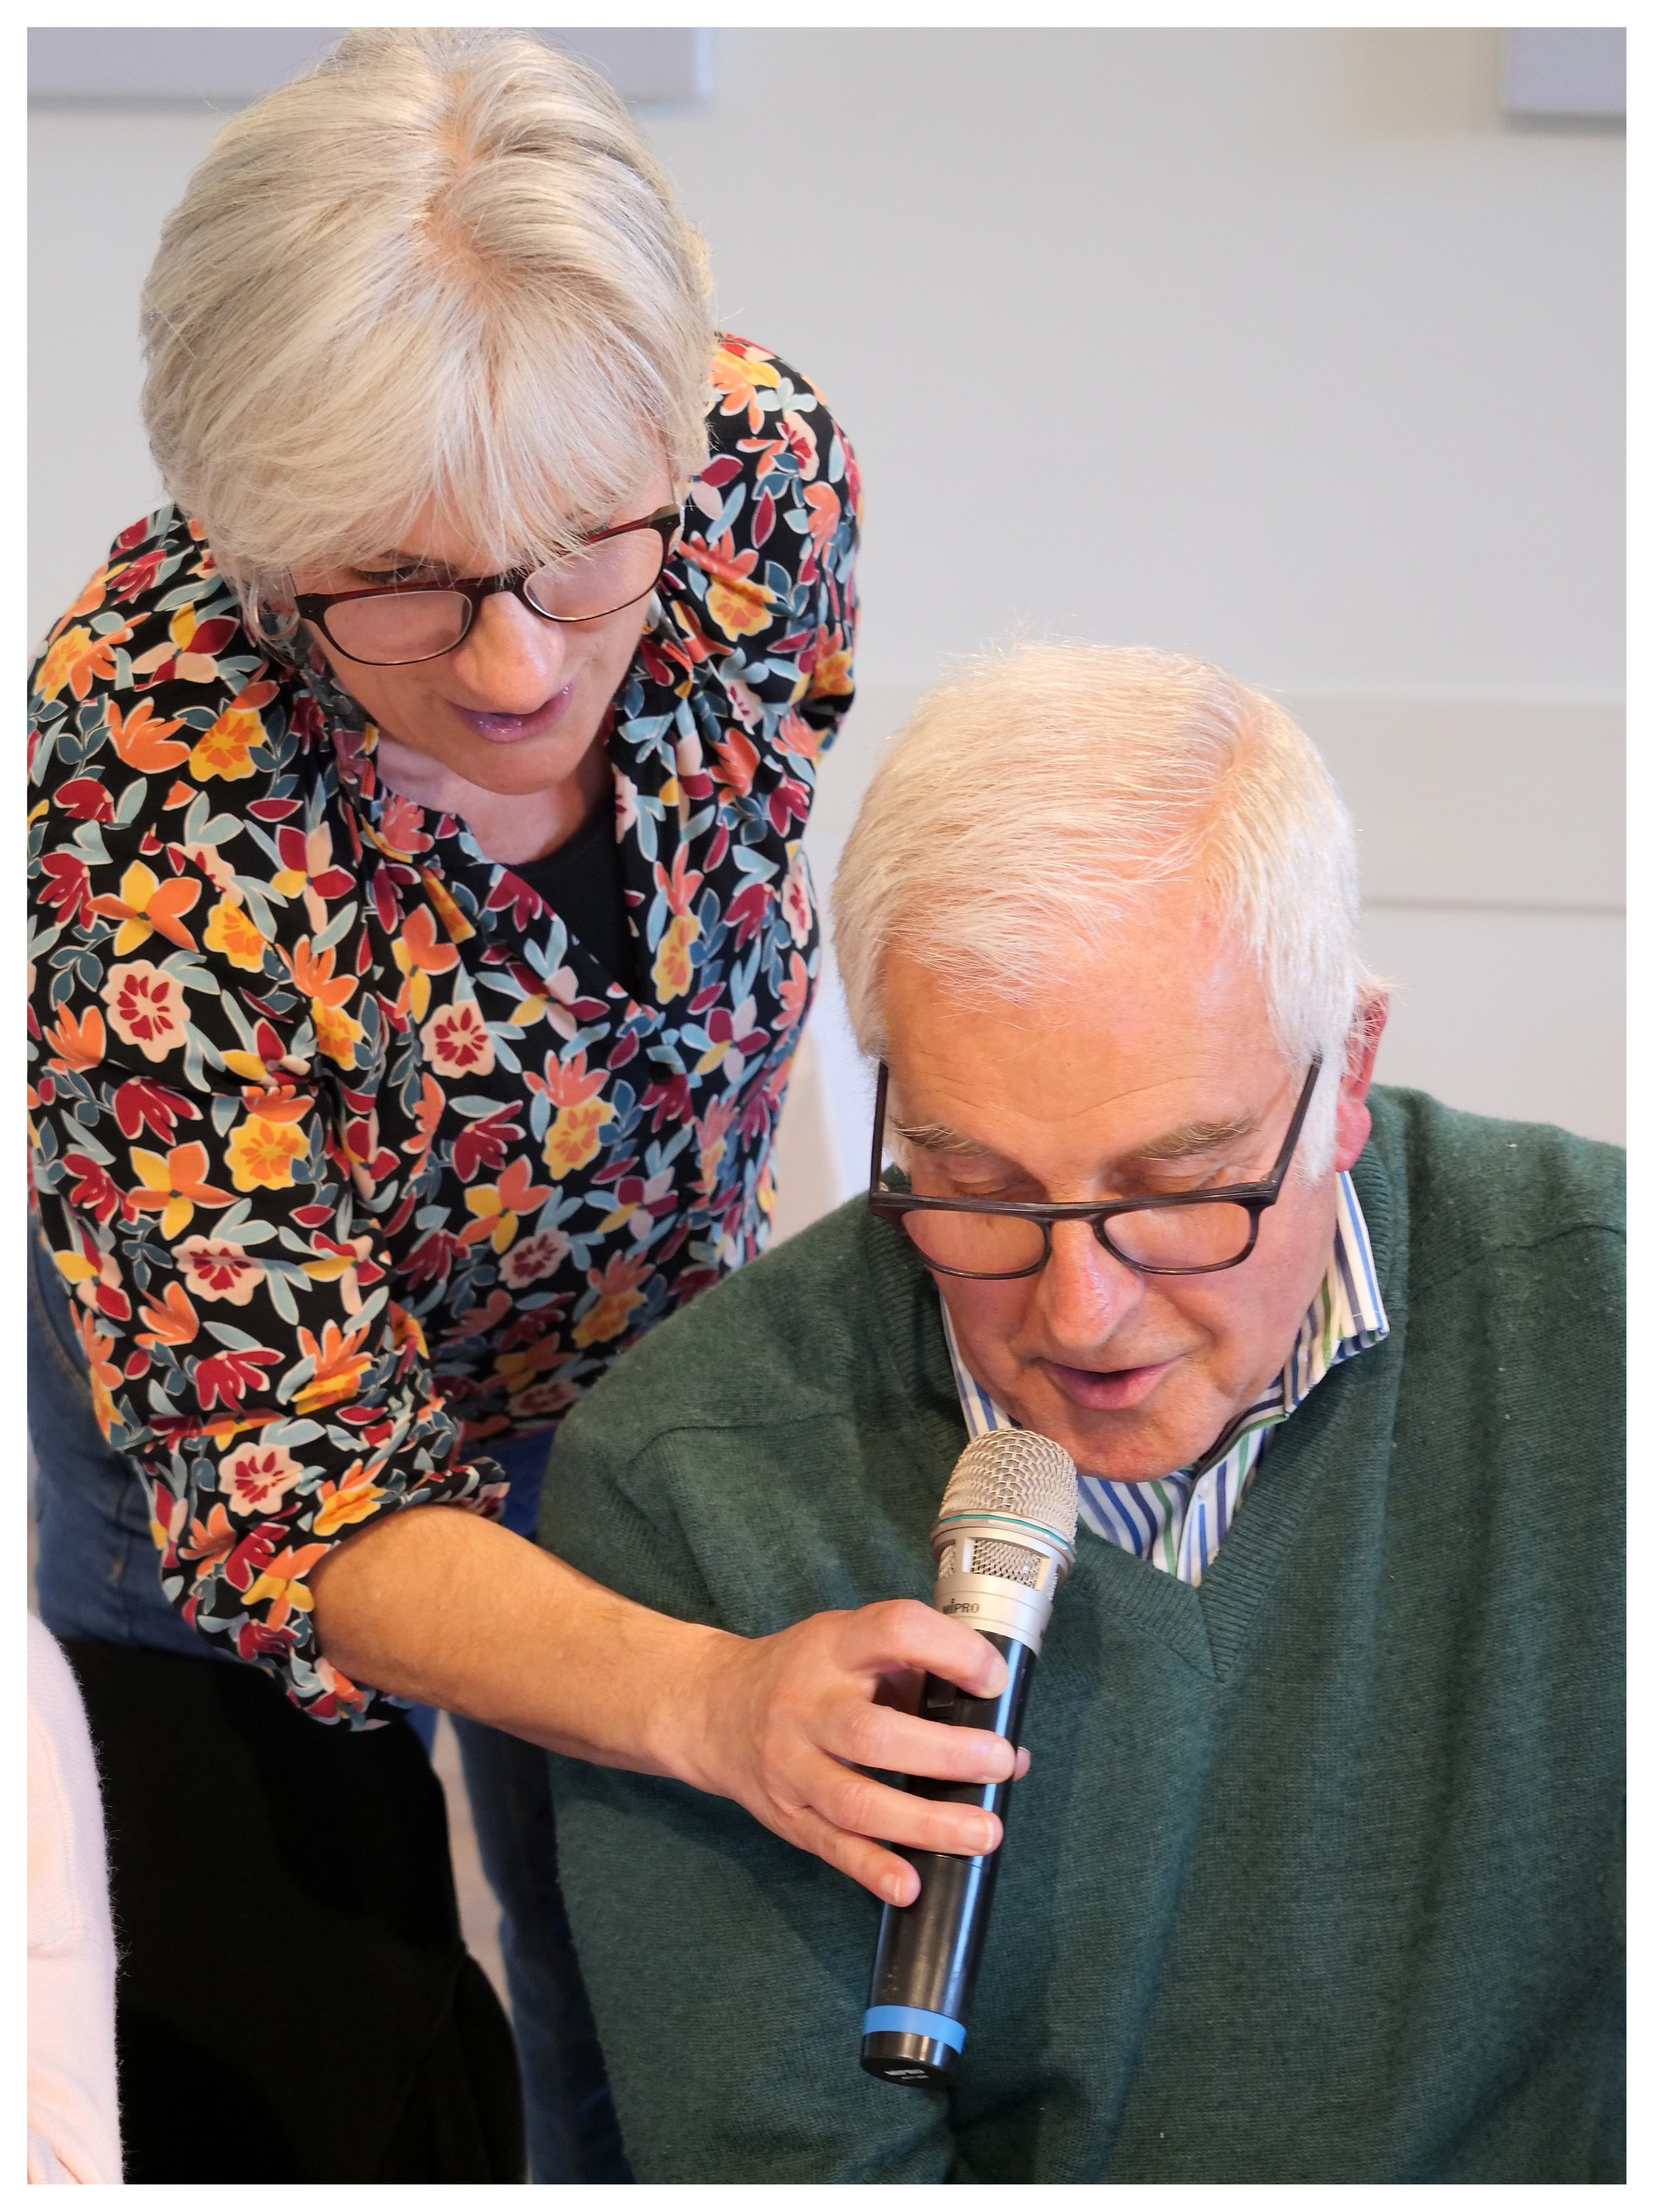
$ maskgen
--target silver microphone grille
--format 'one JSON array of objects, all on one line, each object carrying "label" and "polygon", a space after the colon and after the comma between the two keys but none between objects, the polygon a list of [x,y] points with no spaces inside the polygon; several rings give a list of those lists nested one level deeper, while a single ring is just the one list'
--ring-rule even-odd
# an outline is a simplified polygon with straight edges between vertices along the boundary
[{"label": "silver microphone grille", "polygon": [[1078,1508],[1076,1468],[1069,1454],[1055,1442],[1025,1430],[996,1431],[972,1440],[958,1460],[946,1489],[940,1510],[943,1518],[964,1512],[1006,1515],[1032,1522],[1073,1547],[1076,1531]]}]

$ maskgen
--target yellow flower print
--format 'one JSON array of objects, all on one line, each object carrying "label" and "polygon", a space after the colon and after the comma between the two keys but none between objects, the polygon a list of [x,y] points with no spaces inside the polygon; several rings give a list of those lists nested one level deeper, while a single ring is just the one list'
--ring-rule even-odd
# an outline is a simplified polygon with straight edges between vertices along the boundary
[{"label": "yellow flower print", "polygon": [[317,1538],[330,1538],[341,1528],[358,1522],[372,1516],[376,1501],[386,1493],[381,1486],[376,1486],[357,1462],[341,1478],[337,1485],[324,1482],[319,1493],[323,1501],[313,1523],[313,1532]]},{"label": "yellow flower print", "polygon": [[686,848],[680,846],[675,855],[670,875],[656,862],[654,872],[657,889],[665,897],[672,917],[658,946],[653,971],[656,989],[663,1001],[679,996],[690,988],[694,974],[689,949],[700,937],[699,920],[689,910],[704,878],[688,867]]},{"label": "yellow flower print", "polygon": [[662,938],[653,966],[653,976],[657,992],[663,1003],[687,992],[695,975],[689,950],[700,936],[700,923],[692,914],[672,916]]},{"label": "yellow flower print", "polygon": [[618,1255],[611,1260],[596,1284],[600,1294],[598,1302],[576,1324],[572,1332],[573,1342],[582,1350],[595,1343],[607,1342],[624,1331],[629,1315],[645,1302],[638,1285],[653,1272],[650,1263]]},{"label": "yellow flower print", "polygon": [[544,1149],[545,1164],[559,1179],[587,1164],[599,1150],[599,1130],[613,1116],[613,1108],[607,1101],[595,1100],[560,1110],[549,1132]]},{"label": "yellow flower print", "polygon": [[726,343],[715,351],[710,370],[714,388],[722,395],[719,412],[728,416],[745,411],[749,430],[756,434],[763,426],[764,411],[758,398],[758,387],[775,389],[780,385],[779,373],[768,359],[761,357],[759,349],[746,347],[739,354]]},{"label": "yellow flower print", "polygon": [[195,950],[195,939],[179,918],[194,908],[200,895],[200,884],[185,878],[173,878],[163,882],[142,861],[131,864],[122,876],[118,896],[103,895],[90,901],[91,911],[119,922],[112,946],[118,958],[139,947],[156,931],[182,949]]},{"label": "yellow flower print", "polygon": [[852,673],[853,649],[845,641],[842,629],[817,628],[817,657],[810,675],[808,696],[812,700],[850,696],[854,689]]},{"label": "yellow flower print", "polygon": [[264,744],[265,732],[258,714],[250,709],[232,706],[225,709],[192,749],[189,762],[191,774],[199,782],[216,777],[226,781],[240,781],[255,774],[251,749]]},{"label": "yellow flower print", "polygon": [[408,1000],[417,1022],[423,1022],[429,1011],[432,975],[448,971],[459,963],[459,955],[453,944],[437,938],[437,926],[430,908],[421,905],[406,916],[401,933],[392,941],[392,954],[398,969],[409,979]]},{"label": "yellow flower print", "polygon": [[505,1254],[516,1235],[521,1215],[537,1209],[550,1194],[550,1187],[534,1184],[527,1159],[520,1156],[510,1162],[496,1184],[474,1184],[465,1191],[466,1209],[477,1217],[461,1233],[461,1243],[469,1243],[487,1237],[496,1254]]},{"label": "yellow flower print", "polygon": [[566,1063],[548,1054],[544,1079],[530,1078],[532,1087],[544,1091],[559,1110],[546,1137],[543,1157],[558,1179],[593,1159],[599,1149],[599,1131],[613,1116],[613,1106],[598,1097],[606,1077],[604,1069],[587,1070],[584,1052],[576,1052]]},{"label": "yellow flower print", "polygon": [[232,1133],[225,1157],[236,1189],[246,1194],[259,1188],[279,1189],[293,1187],[292,1163],[308,1154],[308,1142],[301,1129],[292,1123],[271,1123],[251,1114]]},{"label": "yellow flower print", "polygon": [[291,1609],[310,1612],[314,1599],[303,1578],[326,1551],[325,1544],[316,1543],[285,1548],[274,1554],[245,1594],[242,1603],[247,1608],[267,1599],[272,1602],[266,1620],[271,1628],[282,1626]]},{"label": "yellow flower print", "polygon": [[344,1069],[355,1066],[354,1045],[364,1034],[360,1025],[343,1010],[357,987],[350,975],[334,975],[335,951],[330,947],[319,955],[313,951],[310,938],[306,936],[289,951],[283,948],[283,954],[298,988],[309,998],[311,1015],[319,1048]]},{"label": "yellow flower print", "polygon": [[320,1342],[302,1326],[298,1332],[301,1350],[313,1364],[312,1376],[296,1393],[293,1403],[301,1414],[352,1397],[372,1362],[370,1354],[360,1349],[366,1332],[365,1326],[344,1334],[331,1320],[325,1323]]},{"label": "yellow flower print", "polygon": [[165,1156],[141,1148],[131,1149],[130,1158],[141,1186],[130,1193],[130,1202],[136,1210],[160,1210],[161,1235],[169,1241],[179,1237],[192,1218],[196,1203],[208,1208],[221,1208],[233,1203],[230,1194],[205,1182],[210,1160],[205,1146],[197,1141],[171,1149]]},{"label": "yellow flower print", "polygon": [[429,1358],[429,1345],[423,1328],[417,1317],[392,1300],[386,1308],[392,1346],[399,1352],[408,1348],[423,1359]]},{"label": "yellow flower print", "polygon": [[252,972],[261,972],[268,947],[266,939],[239,903],[227,898],[220,901],[212,909],[203,937],[207,948],[226,955],[234,966]]},{"label": "yellow flower print", "polygon": [[331,1006],[318,1000],[312,1002],[311,1013],[319,1049],[341,1068],[349,1071],[355,1066],[355,1047],[365,1034],[360,1024],[341,1009]]},{"label": "yellow flower print", "polygon": [[732,639],[757,634],[768,628],[772,618],[769,611],[772,596],[765,587],[744,578],[727,582],[721,580],[714,581],[708,591],[708,611],[724,635]]},{"label": "yellow flower print", "polygon": [[45,700],[55,701],[66,684],[77,699],[85,699],[94,682],[112,680],[115,673],[114,648],[130,640],[133,632],[129,625],[100,636],[83,625],[74,625],[54,640],[42,664],[37,688]]}]

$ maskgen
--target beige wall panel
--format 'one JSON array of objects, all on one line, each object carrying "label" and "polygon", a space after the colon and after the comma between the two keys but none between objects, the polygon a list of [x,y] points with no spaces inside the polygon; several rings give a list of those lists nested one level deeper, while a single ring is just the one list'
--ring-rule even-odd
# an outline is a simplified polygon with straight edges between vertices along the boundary
[{"label": "beige wall panel", "polygon": [[1608,915],[1377,909],[1364,919],[1365,950],[1371,963],[1396,980],[1391,1021],[1378,1056],[1379,1080],[1426,1089],[1451,1105],[1487,1115],[1555,1122],[1581,1134],[1622,1144],[1626,1141],[1625,929],[1622,918]]}]

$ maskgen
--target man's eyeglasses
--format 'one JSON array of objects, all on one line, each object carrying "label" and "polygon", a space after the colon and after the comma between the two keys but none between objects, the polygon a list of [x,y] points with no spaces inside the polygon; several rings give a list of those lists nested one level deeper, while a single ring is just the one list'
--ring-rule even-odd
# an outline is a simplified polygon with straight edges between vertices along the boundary
[{"label": "man's eyeglasses", "polygon": [[301,616],[316,623],[337,650],[361,664],[382,665],[408,665],[442,656],[458,647],[471,629],[482,599],[496,592],[510,592],[544,619],[561,623],[585,623],[616,612],[648,595],[660,576],[682,517],[676,507],[663,508],[644,519],[594,533],[564,559],[538,568],[481,578],[374,586],[346,592],[298,595],[293,602]]},{"label": "man's eyeglasses", "polygon": [[1262,1182],[1098,1203],[1040,1203],[928,1197],[887,1189],[882,1164],[889,1073],[882,1062],[879,1070],[868,1203],[872,1212],[903,1229],[927,1267],[939,1273],[978,1279],[1012,1279],[1037,1274],[1051,1256],[1053,1224],[1068,1220],[1086,1221],[1099,1243],[1116,1259],[1140,1273],[1166,1275],[1198,1274],[1234,1267],[1249,1257],[1256,1244],[1262,1212],[1276,1203],[1298,1139],[1321,1066],[1312,1061],[1275,1164]]}]

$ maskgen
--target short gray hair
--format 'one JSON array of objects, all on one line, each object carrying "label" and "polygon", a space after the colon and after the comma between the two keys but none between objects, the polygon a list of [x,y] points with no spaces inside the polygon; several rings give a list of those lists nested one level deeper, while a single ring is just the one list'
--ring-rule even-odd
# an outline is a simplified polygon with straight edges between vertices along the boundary
[{"label": "short gray hair", "polygon": [[859,1044],[872,1056],[886,1053],[881,988],[885,959],[897,948],[948,986],[1017,1000],[1073,945],[1103,950],[1141,897],[1158,885],[1197,877],[1210,887],[1221,927],[1249,951],[1263,983],[1277,1044],[1300,1072],[1318,1054],[1325,1070],[1302,1138],[1305,1170],[1318,1178],[1331,1158],[1336,1085],[1375,982],[1358,955],[1359,902],[1353,828],[1317,750],[1279,705],[1212,665],[1152,650],[1069,644],[1029,647],[988,656],[925,696],[874,775],[844,851],[832,893],[836,953]]},{"label": "short gray hair", "polygon": [[412,519],[429,503],[500,568],[562,552],[581,531],[601,526],[662,466],[684,484],[703,462],[713,343],[705,249],[616,94],[592,70],[528,33],[434,30],[352,30],[318,66],[236,116],[218,136],[167,222],[143,298],[145,425],[167,493],[204,526],[222,568],[244,590],[276,586],[297,566],[346,566],[403,543]]}]

